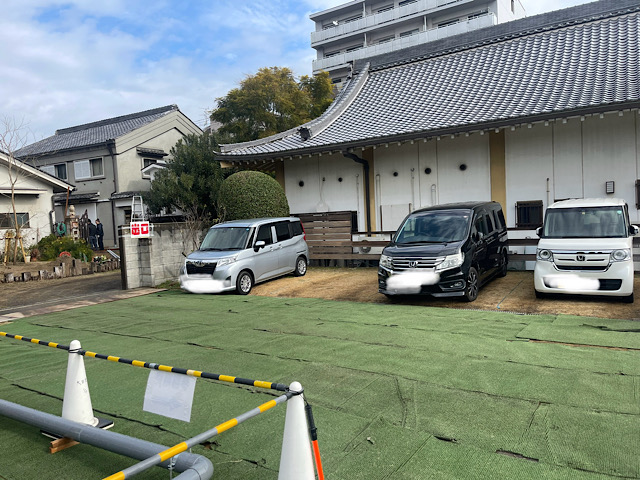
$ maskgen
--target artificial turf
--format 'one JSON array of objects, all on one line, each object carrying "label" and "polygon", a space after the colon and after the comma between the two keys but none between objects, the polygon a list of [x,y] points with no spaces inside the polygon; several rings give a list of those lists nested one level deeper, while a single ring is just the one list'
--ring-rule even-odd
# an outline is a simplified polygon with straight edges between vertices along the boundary
[{"label": "artificial turf", "polygon": [[[638,322],[563,316],[534,316],[407,306],[227,295],[197,296],[173,291],[19,320],[0,326],[1,331],[67,344],[77,338],[87,351],[278,383],[302,382],[307,400],[313,405],[325,473],[328,479],[409,479],[442,478],[595,479],[640,477],[640,346]],[[84,358],[95,413],[115,419],[114,431],[171,446],[274,398],[278,392],[198,378],[190,424],[141,411],[148,370],[91,358]],[[47,442],[35,429],[0,416],[0,476],[1,480],[101,478],[134,464],[133,460],[82,444],[51,456],[47,452]],[[193,451],[211,458],[215,469],[214,478],[245,479],[276,479],[286,406],[280,406],[218,436]],[[63,351],[0,337],[0,398],[58,415],[61,410],[67,354]],[[156,468],[135,478],[167,478],[167,473]]]}]

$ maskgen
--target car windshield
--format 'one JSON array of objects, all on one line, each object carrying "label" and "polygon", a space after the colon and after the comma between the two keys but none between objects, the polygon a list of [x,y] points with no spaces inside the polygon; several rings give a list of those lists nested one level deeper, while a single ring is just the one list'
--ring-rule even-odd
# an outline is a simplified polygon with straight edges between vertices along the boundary
[{"label": "car windshield", "polygon": [[247,240],[250,232],[250,227],[246,227],[216,227],[209,230],[200,247],[200,251],[223,250],[240,250],[246,248],[247,244]]},{"label": "car windshield", "polygon": [[623,207],[607,207],[569,208],[552,208],[547,210],[544,225],[543,236],[550,238],[609,238],[626,237],[627,229]]},{"label": "car windshield", "polygon": [[471,211],[467,210],[451,210],[447,211],[432,211],[410,216],[400,228],[395,241],[396,244],[439,243],[447,243],[456,242],[464,240],[467,236],[471,215]]}]

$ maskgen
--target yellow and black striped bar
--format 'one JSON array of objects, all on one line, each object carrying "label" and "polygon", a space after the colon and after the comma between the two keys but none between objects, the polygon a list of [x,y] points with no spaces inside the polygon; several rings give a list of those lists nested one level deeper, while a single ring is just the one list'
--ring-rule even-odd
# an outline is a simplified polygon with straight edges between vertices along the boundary
[{"label": "yellow and black striped bar", "polygon": [[287,391],[284,395],[263,404],[230,420],[226,421],[207,431],[178,444],[163,451],[126,469],[104,478],[103,480],[125,480],[155,465],[157,465],[217,435],[238,425],[243,422],[260,414],[288,400],[299,393],[291,392]]},{"label": "yellow and black striped bar", "polygon": [[0,332],[0,336],[2,336],[31,343],[50,347],[64,350],[69,351],[69,346],[56,343],[52,342],[48,342],[41,340],[19,335],[10,334],[5,332]]},{"label": "yellow and black striped bar", "polygon": [[[138,367],[159,370],[174,373],[226,382],[239,384],[280,391],[288,391],[288,385],[279,383],[255,380],[232,376],[170,366],[149,362],[128,359],[115,356],[101,354],[85,350],[81,350],[76,353],[89,357],[101,359],[130,365]],[[30,338],[19,335],[15,335],[4,332],[0,332],[0,336],[11,338],[37,344],[69,351],[69,346]]]}]

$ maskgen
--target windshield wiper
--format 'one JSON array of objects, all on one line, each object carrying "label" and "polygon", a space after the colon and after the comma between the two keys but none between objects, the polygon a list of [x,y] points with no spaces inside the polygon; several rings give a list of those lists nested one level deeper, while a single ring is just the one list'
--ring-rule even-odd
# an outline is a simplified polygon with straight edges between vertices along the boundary
[{"label": "windshield wiper", "polygon": [[447,243],[449,242],[431,241],[412,241],[410,242],[406,242],[400,243],[400,245],[417,244],[434,244]]},{"label": "windshield wiper", "polygon": [[209,247],[211,248],[201,248],[200,251],[220,251],[224,249]]}]

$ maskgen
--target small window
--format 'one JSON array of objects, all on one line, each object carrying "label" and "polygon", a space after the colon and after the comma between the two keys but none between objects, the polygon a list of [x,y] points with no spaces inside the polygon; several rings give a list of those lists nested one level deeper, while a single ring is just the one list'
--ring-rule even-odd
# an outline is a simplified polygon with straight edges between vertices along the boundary
[{"label": "small window", "polygon": [[332,80],[332,84],[336,84],[341,83],[342,79],[338,77],[337,78],[333,78]]},{"label": "small window", "polygon": [[[0,228],[14,228],[14,222],[13,224],[14,217],[12,213],[0,213]],[[29,213],[17,213],[17,217],[18,225],[22,228],[30,228],[29,223]]]},{"label": "small window", "polygon": [[273,243],[273,241],[271,229],[271,224],[266,224],[268,225],[263,225],[259,227],[258,233],[256,238],[256,242],[259,241],[264,241],[265,245],[269,245]]},{"label": "small window", "polygon": [[48,165],[40,167],[40,170],[52,176],[55,176],[55,166],[53,165]]},{"label": "small window", "polygon": [[390,36],[384,37],[378,40],[377,43],[377,44],[381,44],[393,41],[395,38],[394,34]]},{"label": "small window", "polygon": [[328,58],[336,56],[340,54],[340,51],[330,51],[332,52],[327,52],[324,56],[324,58]]},{"label": "small window", "polygon": [[474,20],[472,19],[483,17],[488,15],[488,9],[484,9],[484,10],[479,11],[468,15],[468,20]]},{"label": "small window", "polygon": [[543,201],[522,201],[520,202],[516,202],[516,227],[524,229],[535,229],[543,225]]},{"label": "small window", "polygon": [[400,7],[410,4],[415,3],[418,1],[416,0],[403,0],[399,2],[398,5]]},{"label": "small window", "polygon": [[[156,159],[152,159],[144,158],[143,161],[143,169],[149,166],[157,163],[157,161]],[[142,174],[143,178],[149,178],[152,176],[148,173]]]},{"label": "small window", "polygon": [[487,224],[488,217],[486,214],[482,214],[476,218],[475,224],[475,228],[477,232],[481,233],[485,236],[489,234],[489,228]]},{"label": "small window", "polygon": [[67,175],[67,168],[66,163],[61,163],[63,164],[59,164],[55,165],[55,176],[60,179],[65,180],[68,178]]},{"label": "small window", "polygon": [[359,45],[357,45],[349,47],[346,50],[346,52],[350,52],[362,49],[363,47],[363,45],[361,44]]},{"label": "small window", "polygon": [[506,223],[502,209],[498,209],[493,211],[495,224],[497,229],[501,230],[505,227]]},{"label": "small window", "polygon": [[437,26],[437,28],[442,28],[454,25],[459,23],[461,19],[457,18],[455,19],[454,19],[439,23]]},{"label": "small window", "polygon": [[357,15],[343,20],[343,23],[349,23],[362,19],[362,15]]},{"label": "small window", "polygon": [[74,165],[75,179],[88,179],[94,177],[99,177],[103,176],[103,169],[102,158],[88,160],[76,161],[75,160]]},{"label": "small window", "polygon": [[392,5],[384,7],[383,7],[377,10],[377,13],[380,13],[393,10],[394,6]]},{"label": "small window", "polygon": [[278,242],[286,240],[291,238],[291,234],[289,228],[289,223],[291,223],[287,221],[285,222],[279,222],[275,224],[276,234],[277,240]]},{"label": "small window", "polygon": [[401,32],[399,35],[400,38],[403,38],[411,36],[419,33],[419,29],[417,28],[409,31]]}]

